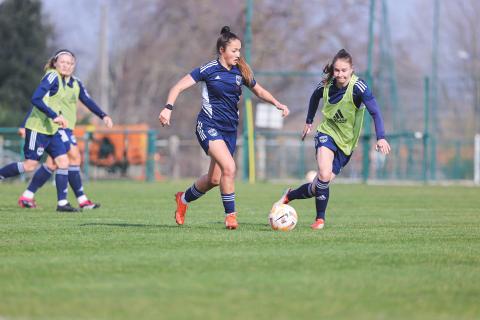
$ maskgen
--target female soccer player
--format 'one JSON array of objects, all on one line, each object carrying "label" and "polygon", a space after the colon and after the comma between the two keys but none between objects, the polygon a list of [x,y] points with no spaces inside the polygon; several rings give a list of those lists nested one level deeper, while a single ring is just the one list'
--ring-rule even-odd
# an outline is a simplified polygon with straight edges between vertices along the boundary
[{"label": "female soccer player", "polygon": [[[46,74],[33,96],[32,101],[33,105],[38,105],[45,101],[48,104],[52,97],[56,97],[61,109],[62,114],[68,122],[68,127],[64,129],[59,129],[57,134],[65,145],[69,160],[68,175],[68,181],[74,192],[81,209],[92,209],[97,208],[101,205],[91,202],[84,193],[80,173],[81,155],[73,132],[76,122],[77,104],[79,100],[96,115],[102,119],[107,127],[111,128],[113,124],[112,119],[103,112],[89,96],[81,81],[72,75],[75,69],[76,61],[75,55],[69,50],[63,49],[56,52],[54,56],[50,59],[45,67]],[[36,171],[28,187],[20,197],[18,203],[21,207],[28,208],[36,208],[36,203],[34,197],[36,191],[46,183],[49,179],[57,167],[50,156],[45,163]],[[48,92],[48,97],[45,97]]]},{"label": "female soccer player", "polygon": [[227,229],[234,229],[238,228],[237,215],[235,207],[235,191],[234,182],[236,167],[233,156],[236,147],[237,127],[239,118],[237,105],[242,91],[241,85],[245,85],[259,98],[274,105],[280,111],[285,118],[289,113],[289,108],[278,101],[266,90],[257,83],[250,68],[240,54],[241,42],[237,36],[231,32],[229,27],[223,27],[220,36],[217,41],[216,47],[218,58],[203,65],[184,77],[170,89],[165,108],[160,112],[159,120],[162,125],[169,125],[174,104],[179,94],[197,82],[202,81],[202,108],[197,118],[196,133],[198,141],[205,152],[211,159],[208,173],[197,179],[193,185],[184,192],[179,192],[175,195],[177,207],[175,213],[175,217],[177,225],[183,225],[188,204],[202,196],[211,189],[220,185],[221,196],[225,211],[225,225]]},{"label": "female soccer player", "polygon": [[309,105],[308,113],[302,135],[302,141],[311,130],[313,119],[317,111],[320,98],[323,98],[323,120],[318,127],[315,139],[315,143],[318,172],[313,182],[305,184],[294,190],[288,189],[276,204],[287,203],[293,200],[315,197],[316,209],[316,220],[310,227],[315,230],[324,228],[325,214],[329,197],[329,184],[334,178],[349,161],[358,141],[363,120],[364,108],[360,105],[364,104],[374,121],[377,140],[376,150],[386,155],[390,152],[390,146],[385,137],[384,126],[380,110],[372,93],[365,82],[354,74],[352,57],[346,50],[342,49],[334,56],[333,61],[325,66],[324,72],[327,76],[320,84],[312,94]]},{"label": "female soccer player", "polygon": [[[58,133],[59,128],[67,128],[68,122],[63,116],[61,112],[62,108],[62,97],[64,100],[69,91],[62,87],[59,91],[57,95],[47,95],[47,91],[43,92],[42,99],[45,95],[45,100],[48,101],[48,105],[42,100],[35,99],[35,93],[32,102],[34,107],[28,117],[25,126],[26,131],[24,149],[25,161],[13,163],[7,165],[0,169],[0,180],[7,178],[16,176],[24,172],[28,172],[32,171],[37,167],[38,163],[44,152],[50,155],[58,168],[56,172],[56,183],[58,203],[57,206],[57,211],[68,212],[73,212],[78,210],[70,205],[67,200],[68,180],[68,169],[69,163],[66,149]],[[55,77],[68,73],[71,66],[66,60],[62,60],[58,64],[56,73],[47,74],[42,81],[52,82]],[[41,84],[36,92],[42,88]]]}]

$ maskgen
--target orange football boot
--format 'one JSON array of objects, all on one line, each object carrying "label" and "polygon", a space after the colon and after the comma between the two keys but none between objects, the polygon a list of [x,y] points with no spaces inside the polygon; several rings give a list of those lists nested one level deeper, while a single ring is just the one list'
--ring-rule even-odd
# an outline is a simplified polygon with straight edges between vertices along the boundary
[{"label": "orange football boot", "polygon": [[316,219],[314,223],[310,225],[313,230],[319,230],[324,228],[324,220],[322,219]]},{"label": "orange football boot", "polygon": [[182,202],[181,198],[184,193],[185,192],[178,192],[175,194],[175,198],[177,206],[175,213],[175,219],[177,224],[179,225],[183,225],[185,220],[185,216],[188,206]]},{"label": "orange football boot", "polygon": [[232,230],[237,229],[238,225],[237,218],[237,213],[235,212],[233,213],[227,214],[225,217],[225,225],[227,229]]}]

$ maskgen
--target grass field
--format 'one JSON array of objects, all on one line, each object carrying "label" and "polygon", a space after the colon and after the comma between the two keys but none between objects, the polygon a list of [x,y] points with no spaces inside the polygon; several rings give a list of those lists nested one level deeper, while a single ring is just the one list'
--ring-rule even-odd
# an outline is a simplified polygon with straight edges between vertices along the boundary
[{"label": "grass field", "polygon": [[240,227],[237,231],[225,231],[219,193],[216,189],[189,207],[185,226],[177,227],[173,219],[173,191],[183,190],[191,181],[148,184],[127,182],[102,182],[85,185],[90,197],[102,203],[102,209],[75,214],[59,214],[55,212],[55,190],[50,185],[38,193],[39,210],[17,209],[16,200],[25,185],[0,183],[0,319],[315,319],[480,319],[480,189],[464,187],[406,187],[351,185],[333,185],[325,230],[314,232],[308,228],[314,217],[314,201],[310,200],[291,202],[299,214],[298,227],[291,232],[273,232],[267,225],[266,218],[271,205],[287,185],[255,184],[237,184],[237,205]]}]

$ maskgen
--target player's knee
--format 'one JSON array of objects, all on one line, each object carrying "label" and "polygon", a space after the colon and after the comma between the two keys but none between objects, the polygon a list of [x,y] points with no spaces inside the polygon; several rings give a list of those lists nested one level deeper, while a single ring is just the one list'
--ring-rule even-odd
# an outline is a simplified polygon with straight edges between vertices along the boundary
[{"label": "player's knee", "polygon": [[328,170],[320,170],[318,173],[318,179],[322,181],[328,182],[330,181],[332,176],[332,172]]},{"label": "player's knee", "polygon": [[69,164],[75,166],[79,166],[81,163],[81,157],[79,153],[68,153],[68,156]]},{"label": "player's knee", "polygon": [[220,183],[220,177],[210,177],[209,179],[209,183],[211,187],[217,187]]},{"label": "player's knee", "polygon": [[58,168],[57,167],[55,163],[46,163],[46,167],[51,171],[53,172],[54,171]]},{"label": "player's knee", "polygon": [[68,169],[69,163],[68,157],[64,156],[60,156],[55,159],[56,166],[61,169]]},{"label": "player's knee", "polygon": [[228,165],[223,168],[222,171],[222,176],[232,178],[234,178],[236,173],[236,168],[235,164],[231,164],[233,165]]}]

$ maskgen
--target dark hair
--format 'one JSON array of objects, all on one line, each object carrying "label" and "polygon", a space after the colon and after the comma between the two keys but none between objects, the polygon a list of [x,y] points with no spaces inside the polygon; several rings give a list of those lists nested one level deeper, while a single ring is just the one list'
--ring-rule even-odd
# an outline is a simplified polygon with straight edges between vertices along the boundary
[{"label": "dark hair", "polygon": [[352,56],[344,49],[340,49],[337,53],[330,64],[325,65],[323,71],[327,76],[323,79],[322,84],[326,85],[332,80],[333,76],[334,69],[334,65],[338,59],[340,59],[347,60],[350,65],[352,66],[353,65],[353,61]]},{"label": "dark hair", "polygon": [[46,71],[50,69],[54,69],[55,68],[54,64],[57,60],[59,56],[63,54],[67,54],[71,55],[74,59],[76,59],[75,54],[71,51],[67,49],[61,49],[57,51],[56,51],[53,56],[49,59],[44,68],[44,71]]},{"label": "dark hair", "polygon": [[[222,35],[217,39],[216,48],[217,53],[220,54],[220,49],[222,48],[225,50],[229,42],[233,40],[240,40],[235,34],[231,32],[229,26],[223,26],[220,33]],[[238,67],[242,76],[246,82],[248,86],[251,86],[252,81],[254,76],[252,71],[250,67],[244,59],[243,57],[240,57],[238,63]]]}]

